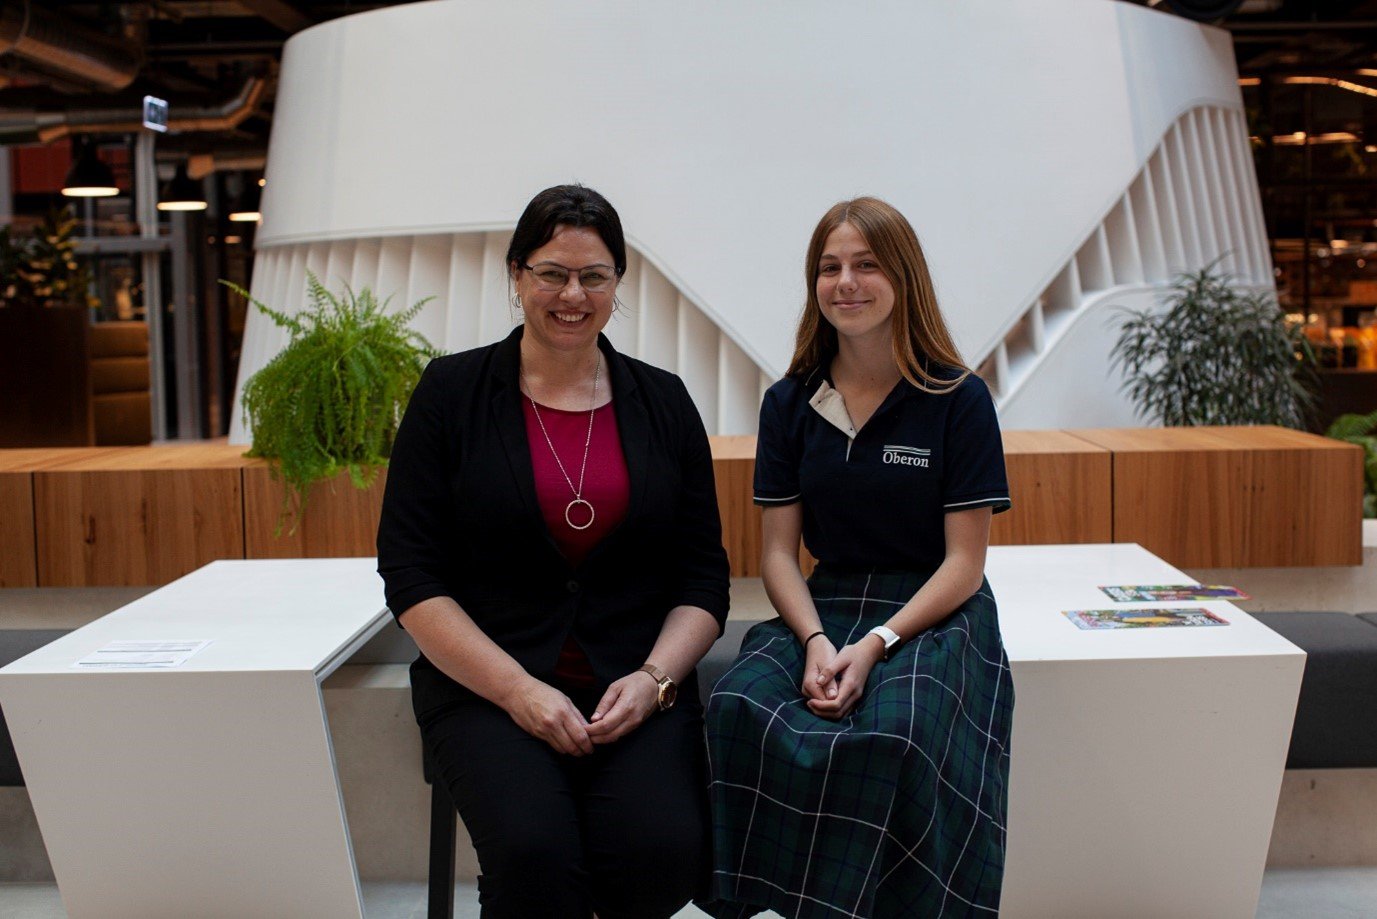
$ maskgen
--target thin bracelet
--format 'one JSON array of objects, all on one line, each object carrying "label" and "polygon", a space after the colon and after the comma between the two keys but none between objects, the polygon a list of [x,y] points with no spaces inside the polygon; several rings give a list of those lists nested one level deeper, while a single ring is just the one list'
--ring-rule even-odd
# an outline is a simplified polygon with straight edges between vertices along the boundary
[{"label": "thin bracelet", "polygon": [[806,650],[808,644],[815,638],[821,636],[825,636],[825,632],[819,630],[809,635],[804,641],[802,645],[805,650]]}]

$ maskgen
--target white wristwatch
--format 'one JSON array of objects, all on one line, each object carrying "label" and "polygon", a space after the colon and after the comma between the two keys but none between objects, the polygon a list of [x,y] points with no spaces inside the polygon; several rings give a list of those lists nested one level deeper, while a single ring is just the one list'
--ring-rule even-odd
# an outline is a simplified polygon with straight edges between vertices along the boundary
[{"label": "white wristwatch", "polygon": [[885,626],[881,625],[871,629],[868,634],[872,634],[878,636],[882,641],[884,647],[881,659],[886,661],[890,659],[891,655],[898,647],[901,642],[900,636],[897,633]]}]

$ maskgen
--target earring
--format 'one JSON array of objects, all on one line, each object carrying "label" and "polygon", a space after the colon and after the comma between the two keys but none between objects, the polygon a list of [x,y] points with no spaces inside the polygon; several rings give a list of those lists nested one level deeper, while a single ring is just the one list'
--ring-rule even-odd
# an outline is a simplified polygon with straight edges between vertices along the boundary
[{"label": "earring", "polygon": [[511,299],[511,305],[517,312],[521,312],[523,309],[522,301],[520,295],[513,295]]}]

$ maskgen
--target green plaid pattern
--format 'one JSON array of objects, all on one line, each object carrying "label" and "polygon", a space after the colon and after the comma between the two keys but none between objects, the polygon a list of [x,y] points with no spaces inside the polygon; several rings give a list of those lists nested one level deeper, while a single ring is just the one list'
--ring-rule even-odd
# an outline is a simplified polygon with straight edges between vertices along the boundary
[{"label": "green plaid pattern", "polygon": [[[1003,870],[1013,684],[999,633],[995,602],[987,581],[959,610],[900,649],[890,661],[877,663],[854,713],[837,723],[818,718],[805,707],[799,688],[804,660],[798,641],[779,619],[760,623],[747,633],[740,656],[714,687],[706,714],[710,751],[714,849],[713,900],[698,904],[717,919],[735,919],[771,909],[786,917],[937,917],[997,914]],[[860,638],[911,598],[929,575],[917,572],[831,572],[820,569],[808,583],[828,638],[839,648]]]}]

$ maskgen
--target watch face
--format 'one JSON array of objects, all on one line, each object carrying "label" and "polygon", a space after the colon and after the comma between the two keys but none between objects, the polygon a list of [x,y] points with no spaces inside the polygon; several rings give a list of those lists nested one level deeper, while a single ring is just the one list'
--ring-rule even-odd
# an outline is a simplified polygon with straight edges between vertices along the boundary
[{"label": "watch face", "polygon": [[674,705],[677,698],[677,686],[673,681],[666,680],[660,687],[659,703],[661,710],[666,710],[670,708]]}]

